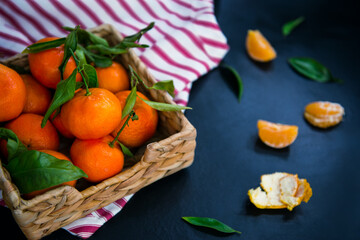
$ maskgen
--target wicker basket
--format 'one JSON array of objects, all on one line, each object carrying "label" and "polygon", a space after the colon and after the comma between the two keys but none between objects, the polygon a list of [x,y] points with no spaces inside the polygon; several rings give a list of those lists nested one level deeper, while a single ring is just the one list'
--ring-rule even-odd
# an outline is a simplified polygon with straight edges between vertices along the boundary
[{"label": "wicker basket", "polygon": [[[125,196],[136,192],[142,188],[156,181],[191,165],[194,158],[196,130],[181,112],[159,112],[159,119],[158,132],[162,134],[161,140],[150,143],[145,147],[138,162],[129,167],[118,174],[95,185],[90,185],[80,191],[70,186],[62,186],[29,200],[22,199],[16,186],[11,182],[11,178],[6,169],[0,167],[0,186],[3,192],[3,197],[7,205],[11,210],[16,221],[23,232],[28,239],[39,239],[68,224],[80,218]],[[155,81],[144,65],[131,49],[129,53],[119,56],[118,60],[125,66],[131,65],[147,85],[152,85]],[[106,38],[111,45],[119,43],[123,37],[110,25],[102,25],[90,30],[94,33]],[[13,67],[28,69],[27,55],[20,54],[3,61],[3,64]],[[139,90],[155,101],[173,103],[168,94],[162,91],[149,90],[144,88]]]}]

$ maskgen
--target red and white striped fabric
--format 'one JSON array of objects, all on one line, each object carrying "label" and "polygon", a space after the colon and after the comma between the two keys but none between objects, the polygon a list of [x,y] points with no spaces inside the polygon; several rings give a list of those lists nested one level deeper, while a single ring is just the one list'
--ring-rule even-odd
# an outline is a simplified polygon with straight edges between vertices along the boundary
[{"label": "red and white striped fabric", "polygon": [[[20,0],[8,1],[0,0],[1,5],[0,12],[0,58],[8,57],[19,53],[27,46],[44,37],[53,36],[63,37],[68,33],[60,27],[81,25],[82,28],[90,28],[105,23],[111,24],[124,36],[133,34],[146,26],[151,22],[155,22],[155,27],[143,36],[140,42],[151,47],[144,49],[134,49],[137,54],[157,80],[174,80],[175,90],[175,102],[180,105],[187,105],[192,84],[198,78],[218,65],[229,49],[226,38],[221,31],[214,15],[214,3],[210,0],[155,0],[151,1],[141,0],[95,0],[91,1],[69,0],[56,1],[58,0],[40,1]],[[129,196],[91,214],[65,227],[68,231],[85,239],[89,237],[102,225],[119,211],[132,196]]]}]

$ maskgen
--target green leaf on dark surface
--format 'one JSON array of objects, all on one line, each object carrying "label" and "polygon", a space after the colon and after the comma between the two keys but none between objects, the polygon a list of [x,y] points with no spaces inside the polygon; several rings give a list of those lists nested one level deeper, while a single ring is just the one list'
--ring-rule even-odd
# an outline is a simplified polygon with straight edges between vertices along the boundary
[{"label": "green leaf on dark surface", "polygon": [[178,105],[165,103],[161,102],[156,102],[148,100],[143,99],[141,98],[143,101],[151,107],[159,111],[179,111],[189,109],[193,109],[190,107],[182,106]]},{"label": "green leaf on dark surface", "polygon": [[11,160],[8,165],[5,166],[9,172],[13,181],[19,189],[21,193],[28,193],[39,190],[58,185],[62,183],[88,176],[82,170],[74,165],[69,161],[65,160],[60,160],[48,154],[34,150],[30,150],[22,153]]},{"label": "green leaf on dark surface", "polygon": [[54,40],[45,42],[37,43],[33,44],[29,46],[21,52],[24,53],[35,53],[39,52],[53,48],[55,48],[65,43],[66,38],[61,38]]},{"label": "green leaf on dark surface", "polygon": [[129,115],[133,108],[136,102],[137,94],[137,89],[135,85],[131,90],[131,91],[126,100],[126,102],[122,112],[122,119]]},{"label": "green leaf on dark surface", "polygon": [[308,78],[321,83],[330,82],[342,82],[342,80],[337,78],[334,78],[331,73],[329,69],[328,69],[323,65],[317,61],[311,58],[303,57],[296,57],[288,59],[289,64],[299,73]]},{"label": "green leaf on dark surface", "polygon": [[226,64],[221,64],[220,66],[221,68],[226,70],[231,73],[232,78],[234,78],[236,80],[238,88],[238,93],[237,95],[239,103],[243,94],[243,86],[242,79],[236,70],[232,67]]},{"label": "green leaf on dark surface", "polygon": [[217,220],[212,218],[202,217],[182,217],[182,219],[191,224],[197,226],[205,227],[209,228],[225,233],[236,233],[240,234],[242,233]]},{"label": "green leaf on dark surface", "polygon": [[28,150],[27,149],[26,146],[22,143],[21,142],[13,131],[9,129],[5,128],[0,128],[0,138],[5,140],[7,141],[7,145],[8,159],[9,161],[13,158]]},{"label": "green leaf on dark surface", "polygon": [[83,66],[83,70],[82,72],[85,79],[83,80],[87,82],[89,88],[96,88],[100,85],[98,85],[98,81],[96,69],[92,66],[88,64],[84,64]]},{"label": "green leaf on dark surface", "polygon": [[42,128],[45,127],[47,121],[53,112],[65,103],[73,98],[74,96],[76,85],[76,79],[77,69],[74,69],[74,70],[70,76],[65,80],[61,80],[57,85],[52,101],[48,109],[43,118],[41,126]]},{"label": "green leaf on dark surface", "polygon": [[75,52],[77,48],[77,31],[79,28],[79,26],[78,26],[71,32],[70,32],[66,38],[64,45],[64,56],[62,61],[59,67],[60,72],[61,76],[61,79],[63,79],[63,76],[64,70],[68,61],[72,55],[72,52]]},{"label": "green leaf on dark surface", "polygon": [[300,17],[294,20],[288,22],[284,24],[282,28],[282,32],[284,36],[288,36],[296,27],[302,23],[305,19],[303,16]]}]

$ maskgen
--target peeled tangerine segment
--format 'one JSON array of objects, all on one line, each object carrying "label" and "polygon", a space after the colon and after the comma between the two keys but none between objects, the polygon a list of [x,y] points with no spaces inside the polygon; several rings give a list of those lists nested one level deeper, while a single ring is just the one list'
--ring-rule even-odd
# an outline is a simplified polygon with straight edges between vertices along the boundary
[{"label": "peeled tangerine segment", "polygon": [[274,49],[267,39],[263,36],[259,30],[249,30],[246,39],[246,49],[249,55],[253,60],[263,62],[267,62],[272,60],[276,58],[276,53]]},{"label": "peeled tangerine segment", "polygon": [[297,137],[298,133],[298,127],[294,125],[287,125],[278,123],[274,123],[262,120],[258,120],[257,126],[258,128],[258,134],[260,139],[267,145],[271,147],[281,149],[279,148],[284,148],[290,145],[294,142]]},{"label": "peeled tangerine segment", "polygon": [[326,101],[316,101],[318,102],[313,102],[308,104],[305,108],[304,116],[307,121],[314,126],[322,128],[327,128],[333,126],[334,126],[340,123],[345,113],[344,108],[339,104]]},{"label": "peeled tangerine segment", "polygon": [[312,195],[312,190],[309,184],[306,179],[299,179],[297,175],[281,172],[277,172],[272,174],[266,174],[261,176],[261,187],[257,187],[256,189],[250,189],[248,193],[250,200],[257,208],[264,209],[277,209],[286,208],[291,211],[294,207],[298,206],[303,201],[308,202]]}]

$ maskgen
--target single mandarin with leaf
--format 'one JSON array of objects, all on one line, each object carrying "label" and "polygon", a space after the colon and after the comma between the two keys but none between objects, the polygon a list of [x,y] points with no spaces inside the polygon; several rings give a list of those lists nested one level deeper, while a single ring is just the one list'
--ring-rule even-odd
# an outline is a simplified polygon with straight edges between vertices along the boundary
[{"label": "single mandarin with leaf", "polygon": [[257,124],[258,130],[258,135],[262,142],[271,147],[279,149],[284,148],[288,146],[294,142],[298,134],[298,127],[294,125],[287,125],[278,123],[274,123],[267,121],[262,120],[258,120]]},{"label": "single mandarin with leaf", "polygon": [[12,130],[17,136],[22,143],[30,150],[38,150],[43,149],[54,150],[58,150],[59,146],[59,137],[57,132],[55,128],[51,122],[47,122],[44,128],[41,128],[41,123],[44,117],[41,115],[30,113],[22,113],[19,117],[9,122],[5,126],[5,128]]},{"label": "single mandarin with leaf", "polygon": [[[42,194],[48,191],[56,188],[60,186],[67,185],[74,187],[76,186],[77,180],[73,180],[61,184],[44,189],[34,191],[30,193],[25,194],[22,196],[26,199],[30,199],[34,197]],[[61,160],[71,161],[67,156],[62,153],[56,151],[50,150],[37,150],[39,151],[50,155]]]},{"label": "single mandarin with leaf", "polygon": [[128,74],[125,68],[120,64],[114,61],[113,61],[112,65],[108,67],[103,68],[101,67],[96,67],[97,76],[98,78],[99,88],[104,88],[114,93],[124,90],[128,90],[130,87],[130,83]]},{"label": "single mandarin with leaf", "polygon": [[29,74],[22,74],[20,75],[24,82],[26,87],[26,102],[23,111],[25,113],[33,113],[43,115],[47,110],[50,104],[52,96],[50,90],[42,85]]},{"label": "single mandarin with leaf", "polygon": [[262,34],[259,30],[249,30],[247,34],[246,41],[246,49],[249,55],[253,60],[261,62],[267,62],[272,60],[276,58],[276,52],[270,43]]},{"label": "single mandarin with leaf", "polygon": [[26,88],[24,83],[22,79],[18,73],[12,69],[0,63],[0,92],[1,90],[0,97],[0,122],[3,122],[11,120],[19,116],[22,112],[25,105],[26,99]]},{"label": "single mandarin with leaf", "polygon": [[54,126],[61,135],[65,137],[70,139],[74,138],[74,136],[69,130],[65,128],[62,122],[62,120],[60,116],[61,112],[55,115],[56,111],[52,113],[50,117],[50,121],[52,122]]},{"label": "single mandarin with leaf", "polygon": [[[48,88],[56,89],[57,84],[60,82],[61,78],[59,67],[63,61],[64,53],[64,45],[62,45],[57,47],[35,53],[29,53],[28,58],[30,70],[33,76],[43,85]],[[64,70],[63,78],[65,79],[68,78],[76,67],[75,61],[72,56],[68,61]],[[55,40],[60,38],[54,37],[47,37],[36,42],[41,43]],[[82,81],[81,75],[77,72],[76,81]]]},{"label": "single mandarin with leaf", "polygon": [[[129,121],[119,136],[118,139],[121,143],[128,147],[138,147],[142,145],[147,141],[155,134],[157,126],[158,120],[158,115],[157,110],[154,109],[147,104],[141,99],[149,100],[145,95],[138,91],[135,104],[133,108],[134,112],[138,116],[138,120]],[[116,96],[120,101],[122,110],[125,107],[126,99],[130,93],[130,90],[116,92]],[[115,129],[112,134],[115,137],[123,125],[126,120],[126,116]]]},{"label": "single mandarin with leaf", "polygon": [[124,161],[124,156],[120,148],[119,144],[115,141],[113,142],[114,138],[112,136],[108,135],[101,138],[89,140],[84,140],[76,139],[73,143],[70,149],[70,155],[74,165],[78,167],[84,171],[88,176],[86,179],[91,182],[99,182],[103,180],[113,176],[119,173],[123,169]]},{"label": "single mandarin with leaf", "polygon": [[114,94],[108,90],[100,88],[90,88],[88,93],[86,89],[80,91],[75,94],[73,98],[62,106],[60,115],[62,123],[67,130],[77,138],[82,139],[95,139],[103,137],[111,133],[120,123],[122,115],[121,106],[119,99]]},{"label": "single mandarin with leaf", "polygon": [[314,126],[321,128],[326,128],[334,126],[338,124],[342,121],[343,116],[345,113],[344,108],[339,104],[326,101],[316,101],[318,102],[314,102],[310,103],[305,107],[304,116],[307,121]]}]

